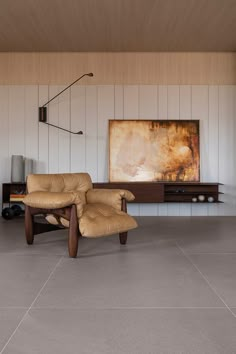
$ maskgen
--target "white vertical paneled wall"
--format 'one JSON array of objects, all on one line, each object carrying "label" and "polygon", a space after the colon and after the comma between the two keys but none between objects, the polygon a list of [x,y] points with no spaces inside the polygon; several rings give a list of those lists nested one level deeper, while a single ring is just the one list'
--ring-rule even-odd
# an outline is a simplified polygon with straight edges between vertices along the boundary
[{"label": "white vertical paneled wall", "polygon": [[219,89],[219,179],[224,185],[222,189],[224,193],[223,199],[225,204],[220,207],[220,213],[224,215],[236,215],[235,200],[236,196],[235,185],[235,153],[236,147],[235,114],[235,87],[231,86],[221,86]]},{"label": "white vertical paneled wall", "polygon": [[[38,173],[48,173],[49,171],[49,128],[47,125],[43,124],[39,124],[38,121],[37,115],[33,116],[35,117],[31,117],[32,120],[36,121],[36,124],[38,124],[38,160],[36,164],[36,167],[35,172]],[[49,90],[48,86],[44,85],[40,85],[38,88],[38,105],[41,106],[46,102],[48,101],[49,97]],[[49,109],[48,112],[49,114]]]},{"label": "white vertical paneled wall", "polygon": [[[74,132],[86,131],[86,86],[75,86],[70,89],[70,130]],[[85,135],[75,135],[73,134],[71,135],[67,134],[70,139],[70,155],[67,157],[70,164],[70,169],[67,171],[74,172],[78,171],[78,167],[82,171],[86,171],[86,146]]]},{"label": "white vertical paneled wall", "polygon": [[38,106],[42,105],[65,87],[59,86],[34,85],[22,86],[0,86],[0,182],[10,182],[10,166],[11,155],[18,154],[34,159],[34,173],[51,173],[85,171],[89,173],[94,181],[108,181],[109,153],[109,144],[108,123],[109,119],[200,119],[200,153],[201,163],[200,167],[201,181],[206,182],[220,182],[224,184],[221,188],[222,194],[221,199],[225,202],[220,204],[165,203],[161,204],[129,204],[129,212],[134,215],[194,215],[236,215],[236,103],[236,86],[179,85],[119,85],[85,86],[75,85],[51,102],[48,106],[48,122],[76,132],[82,130],[84,135],[73,135],[48,126],[38,122]]}]

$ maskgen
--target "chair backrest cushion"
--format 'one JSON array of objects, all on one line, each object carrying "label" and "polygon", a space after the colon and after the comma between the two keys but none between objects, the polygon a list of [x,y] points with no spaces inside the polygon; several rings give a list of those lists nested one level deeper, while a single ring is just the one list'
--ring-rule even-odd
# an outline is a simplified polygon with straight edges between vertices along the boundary
[{"label": "chair backrest cushion", "polygon": [[91,178],[88,173],[66,173],[62,174],[32,174],[27,177],[27,187],[28,193],[39,191],[58,192],[68,192],[79,191],[86,192],[90,189],[93,188]]}]

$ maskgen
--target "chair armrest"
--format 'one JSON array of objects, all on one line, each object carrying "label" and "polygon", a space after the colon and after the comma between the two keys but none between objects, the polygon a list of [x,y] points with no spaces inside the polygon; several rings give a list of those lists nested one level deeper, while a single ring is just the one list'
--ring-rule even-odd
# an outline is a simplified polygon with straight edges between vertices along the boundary
[{"label": "chair armrest", "polygon": [[135,199],[135,196],[130,191],[121,189],[89,189],[86,195],[87,201],[87,203],[101,203],[112,206],[114,208],[118,210],[121,210],[122,203],[122,199],[124,199],[127,201],[131,201]]},{"label": "chair armrest", "polygon": [[85,204],[85,196],[83,196],[84,192],[45,192],[41,191],[39,192],[34,192],[27,194],[23,201],[23,203],[31,207],[43,209],[56,209],[65,207],[70,205],[75,204],[77,205],[77,209],[81,207]]}]

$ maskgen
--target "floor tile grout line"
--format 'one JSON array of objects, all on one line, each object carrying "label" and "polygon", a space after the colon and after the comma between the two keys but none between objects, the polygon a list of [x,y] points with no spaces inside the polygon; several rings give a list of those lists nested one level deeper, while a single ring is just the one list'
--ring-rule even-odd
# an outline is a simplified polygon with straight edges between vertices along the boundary
[{"label": "floor tile grout line", "polygon": [[34,304],[38,298],[45,287],[55,271],[60,264],[62,260],[64,257],[64,255],[63,255],[56,264],[55,266],[49,275],[47,279],[41,288],[33,301],[25,313],[15,329],[5,344],[1,350],[0,354],[2,354],[5,349],[13,337],[23,321],[28,314]]},{"label": "floor tile grout line", "polygon": [[86,311],[90,310],[94,311],[115,310],[153,310],[158,309],[156,310],[168,309],[172,310],[173,309],[177,309],[181,310],[190,309],[198,310],[207,309],[222,309],[227,310],[225,306],[220,306],[216,307],[216,306],[209,307],[209,306],[205,307],[201,306],[201,307],[188,306],[184,307],[172,306],[159,306],[151,307],[153,306],[146,307],[142,306],[124,307],[121,306],[117,307],[83,307],[85,308],[79,307],[34,307],[33,310],[71,310]]},{"label": "floor tile grout line", "polygon": [[31,253],[33,254],[19,253],[10,253],[2,251],[0,251],[0,255],[2,256],[4,255],[18,257],[35,257],[48,258],[55,257],[56,258],[60,257],[64,257],[64,255],[54,254],[35,254]]},{"label": "floor tile grout line", "polygon": [[231,314],[232,314],[234,318],[236,318],[236,314],[234,314],[234,313],[231,309],[223,299],[218,293],[216,289],[215,289],[207,278],[201,271],[194,263],[191,259],[178,244],[176,241],[177,248],[178,247],[180,249],[182,253],[195,268],[207,283],[212,290],[222,302],[226,307]]},{"label": "floor tile grout line", "polygon": [[29,308],[25,306],[0,306],[0,310],[3,309],[7,309],[12,310],[10,309],[14,310],[17,309],[26,310]]},{"label": "floor tile grout line", "polygon": [[[184,253],[190,256],[193,255],[236,255],[236,252],[193,252],[189,253]],[[177,242],[178,244],[178,241]]]}]

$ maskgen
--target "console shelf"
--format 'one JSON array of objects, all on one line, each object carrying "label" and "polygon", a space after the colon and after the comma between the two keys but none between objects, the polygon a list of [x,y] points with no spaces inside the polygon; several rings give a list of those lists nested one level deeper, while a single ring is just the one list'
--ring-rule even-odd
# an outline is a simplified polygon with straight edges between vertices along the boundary
[{"label": "console shelf", "polygon": [[[186,203],[191,203],[193,198],[197,198],[197,203],[209,203],[207,198],[211,197],[214,198],[212,202],[217,203],[221,202],[219,199],[219,195],[224,193],[219,192],[219,186],[223,184],[219,183],[214,183],[192,182],[109,182],[105,182],[101,183],[93,183],[94,188],[125,189],[130,190],[135,196],[134,203],[162,203],[166,202],[171,203],[175,202]],[[199,201],[198,196],[204,196],[204,201]]]},{"label": "console shelf", "polygon": [[2,186],[2,210],[4,206],[4,204],[8,204],[9,208],[12,202],[13,203],[17,203],[22,201],[22,198],[17,199],[11,198],[11,195],[17,195],[20,197],[26,194],[26,183],[22,182],[24,183],[19,182],[17,183],[10,182],[8,183],[3,183]]},{"label": "console shelf", "polygon": [[[194,183],[189,182],[187,183],[164,183],[164,202],[193,202],[192,198],[196,198],[197,202],[208,202],[209,197],[213,198],[213,202],[219,202],[219,183]],[[205,200],[201,201],[198,200],[198,196],[203,196]]]},{"label": "console shelf", "polygon": [[[163,202],[172,203],[176,202],[185,203],[191,203],[193,197],[198,198],[199,195],[204,195],[205,199],[203,202],[198,201],[198,203],[208,203],[208,197],[213,197],[215,203],[221,203],[219,196],[223,193],[218,190],[221,183],[186,182],[185,182],[103,182],[99,183],[93,183],[93,188],[123,189],[130,190],[135,196],[133,203],[165,203]],[[10,197],[11,193],[25,193],[26,185],[25,183],[3,183],[2,188],[2,208],[4,203],[11,204]]]}]

